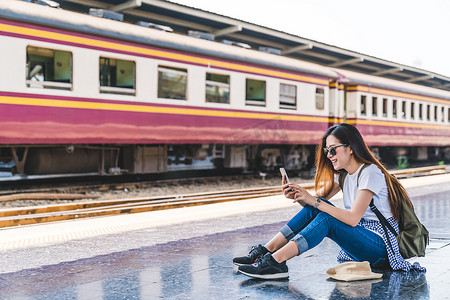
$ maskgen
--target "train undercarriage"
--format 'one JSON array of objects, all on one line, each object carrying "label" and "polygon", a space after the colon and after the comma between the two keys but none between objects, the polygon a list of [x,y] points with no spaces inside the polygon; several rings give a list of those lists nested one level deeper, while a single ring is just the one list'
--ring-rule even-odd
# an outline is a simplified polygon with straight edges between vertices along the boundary
[{"label": "train undercarriage", "polygon": [[[284,167],[288,170],[304,171],[313,169],[314,161],[315,145],[272,145],[252,144],[244,145],[206,144],[175,144],[171,145],[17,145],[0,147],[0,170],[5,177],[7,173],[23,175],[80,174],[90,173],[102,175],[141,174],[162,173],[191,170],[230,169],[239,169],[246,172],[264,172],[268,173],[277,171],[279,167]],[[448,163],[450,159],[450,147],[391,147],[371,147],[371,151],[387,166],[393,168],[405,168],[411,165],[427,162],[435,162]]]}]

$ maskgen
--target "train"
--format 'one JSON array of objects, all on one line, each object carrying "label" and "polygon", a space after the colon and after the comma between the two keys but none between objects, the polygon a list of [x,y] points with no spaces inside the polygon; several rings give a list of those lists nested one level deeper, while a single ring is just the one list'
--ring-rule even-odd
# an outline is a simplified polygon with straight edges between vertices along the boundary
[{"label": "train", "polygon": [[450,91],[355,72],[250,49],[171,32],[17,0],[2,0],[0,4],[0,148],[0,160],[12,174],[26,175],[71,174],[146,174],[198,169],[237,170],[267,172],[282,166],[289,170],[306,170],[313,167],[316,148],[324,131],[335,124],[346,122],[357,127],[374,153],[387,163],[395,164],[403,161],[450,160]]}]

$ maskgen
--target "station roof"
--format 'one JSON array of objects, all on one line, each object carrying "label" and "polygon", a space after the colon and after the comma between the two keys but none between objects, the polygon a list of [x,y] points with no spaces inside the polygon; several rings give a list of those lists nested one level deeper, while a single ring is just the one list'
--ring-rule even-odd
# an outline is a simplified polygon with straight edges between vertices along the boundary
[{"label": "station roof", "polygon": [[86,13],[91,8],[99,8],[122,13],[124,17],[124,21],[134,23],[138,21],[143,21],[170,27],[177,33],[188,34],[189,31],[199,31],[212,34],[215,41],[226,40],[250,45],[252,49],[269,51],[285,56],[315,63],[322,65],[344,69],[366,74],[417,84],[450,91],[450,77],[445,76],[432,72],[382,59],[304,38],[295,35],[210,12],[168,1],[158,0],[57,0],[62,8]]}]

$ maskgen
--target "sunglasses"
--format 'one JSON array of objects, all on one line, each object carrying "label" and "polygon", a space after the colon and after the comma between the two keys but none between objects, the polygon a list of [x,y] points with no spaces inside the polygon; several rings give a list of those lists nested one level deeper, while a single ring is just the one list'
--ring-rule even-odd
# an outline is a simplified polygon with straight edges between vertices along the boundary
[{"label": "sunglasses", "polygon": [[347,146],[349,145],[346,144],[341,144],[343,145],[331,146],[327,148],[323,148],[323,149],[325,156],[327,156],[329,152],[332,156],[336,155],[336,150],[338,147]]}]

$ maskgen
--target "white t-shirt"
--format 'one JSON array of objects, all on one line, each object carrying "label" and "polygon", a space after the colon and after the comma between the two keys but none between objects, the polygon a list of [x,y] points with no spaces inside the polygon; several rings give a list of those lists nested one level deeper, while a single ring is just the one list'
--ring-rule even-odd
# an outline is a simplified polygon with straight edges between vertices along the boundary
[{"label": "white t-shirt", "polygon": [[[372,164],[362,170],[362,171],[358,181],[359,185],[357,183],[358,175],[363,165],[362,164],[354,174],[347,174],[344,181],[343,190],[343,201],[345,209],[350,210],[357,194],[358,190],[368,189],[374,193],[373,197],[374,203],[378,210],[383,214],[386,219],[392,217],[392,215],[388,200],[388,191],[384,175],[376,165]],[[363,216],[364,219],[374,220],[378,221],[377,217],[371,210],[369,206]],[[338,174],[334,176],[335,182],[339,183],[339,176]]]}]

